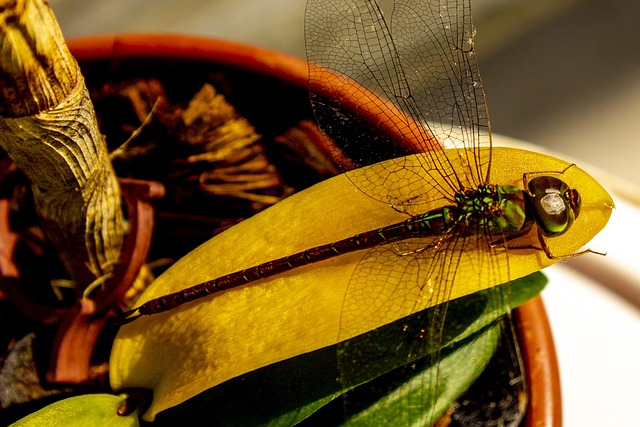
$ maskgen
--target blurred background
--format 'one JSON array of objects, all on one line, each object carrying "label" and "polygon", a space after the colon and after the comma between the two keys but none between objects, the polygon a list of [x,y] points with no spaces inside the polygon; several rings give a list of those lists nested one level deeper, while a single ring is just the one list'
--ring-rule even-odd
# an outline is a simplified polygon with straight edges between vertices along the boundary
[{"label": "blurred background", "polygon": [[[547,271],[552,281],[543,294],[556,340],[562,379],[566,426],[638,425],[633,406],[637,404],[640,369],[637,365],[640,355],[640,280],[637,265],[640,258],[640,211],[638,207],[640,178],[640,139],[636,126],[640,120],[640,2],[633,0],[474,0],[474,22],[477,28],[476,49],[480,64],[494,132],[527,141],[560,153],[599,177],[612,192],[618,206],[606,231],[590,245],[594,249],[608,252],[608,257],[588,256]],[[49,0],[67,38],[127,32],[167,32],[209,36],[250,43],[304,57],[303,20],[305,0],[291,0]]]},{"label": "blurred background", "polygon": [[[640,168],[633,163],[640,157],[640,138],[634,126],[640,117],[640,53],[636,50],[640,43],[640,3],[635,0],[617,0],[606,2],[595,0],[478,0],[473,3],[475,24],[478,30],[476,48],[486,89],[493,128],[495,132],[545,146],[615,172],[620,176],[640,184]],[[128,32],[175,32],[224,38],[254,44],[304,57],[303,20],[305,0],[111,0],[107,2],[92,0],[49,0],[67,37]]]}]

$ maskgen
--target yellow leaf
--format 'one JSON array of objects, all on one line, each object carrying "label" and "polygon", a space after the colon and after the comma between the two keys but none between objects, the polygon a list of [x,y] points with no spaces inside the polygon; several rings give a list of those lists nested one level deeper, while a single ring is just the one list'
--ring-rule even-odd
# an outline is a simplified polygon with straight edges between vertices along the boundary
[{"label": "yellow leaf", "polygon": [[[437,275],[425,277],[425,268],[387,277],[385,281],[360,279],[356,290],[347,286],[365,251],[348,254],[192,302],[165,313],[143,317],[121,328],[115,340],[111,358],[111,383],[113,388],[141,387],[153,389],[153,403],[143,418],[152,420],[158,412],[178,404],[207,389],[246,372],[350,338],[428,307],[524,276],[554,263],[539,250],[511,250],[508,259],[505,254],[496,259],[471,253],[462,253],[453,284],[441,290],[444,278]],[[345,175],[340,175],[293,196],[201,245],[160,276],[143,295],[140,303],[217,277],[306,249],[405,220],[407,215],[360,192]],[[571,167],[560,177],[570,186],[580,191],[584,203],[580,215],[566,234],[547,241],[553,254],[569,255],[585,245],[607,222],[614,203],[599,184],[578,167]],[[522,186],[524,172],[563,171],[569,163],[545,155],[509,148],[493,148],[490,183]],[[380,178],[380,185],[394,189],[393,200],[405,200],[411,195],[423,193],[425,184],[437,178],[433,173],[418,177],[392,173],[403,165],[419,162],[418,155],[377,164],[357,171],[373,179]],[[433,193],[419,198],[421,209],[427,210],[450,203]],[[464,158],[458,150],[439,151],[461,167]],[[391,265],[402,257],[389,250],[383,254]],[[535,235],[531,233],[523,241],[538,245]],[[428,281],[427,287],[420,289],[416,280]],[[394,185],[389,176],[402,180],[402,185]],[[375,299],[383,292],[390,292],[382,299]]]}]

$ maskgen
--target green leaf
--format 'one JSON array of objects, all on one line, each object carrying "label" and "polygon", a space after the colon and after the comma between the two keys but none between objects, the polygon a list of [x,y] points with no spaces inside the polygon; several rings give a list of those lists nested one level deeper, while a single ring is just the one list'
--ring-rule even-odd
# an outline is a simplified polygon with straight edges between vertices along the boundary
[{"label": "green leaf", "polygon": [[[464,392],[482,370],[493,353],[496,345],[490,345],[495,321],[514,307],[537,295],[546,283],[546,278],[539,272],[512,282],[449,302],[447,309],[447,322],[437,346],[428,349],[420,335],[423,326],[442,313],[444,305],[431,308],[345,342],[276,363],[229,380],[157,415],[155,424],[170,425],[200,416],[215,421],[218,426],[244,426],[255,425],[275,427],[295,425],[343,394],[376,378],[396,370],[406,375],[406,364],[415,364],[414,375],[406,379],[407,383],[399,387],[408,393],[401,401],[405,403],[427,383],[437,377],[429,367],[439,361],[438,381],[448,386],[442,389],[435,400],[437,406],[425,407],[415,417],[438,413],[446,410],[459,394]],[[397,388],[387,397],[381,397],[360,415],[354,415],[350,422],[368,418],[374,411],[379,417],[386,410],[392,418],[399,408],[389,404],[397,394]],[[455,384],[449,380],[448,367],[460,363],[455,357],[463,357],[466,368],[463,377],[458,371],[455,376],[461,381]],[[325,425],[343,422],[338,418],[330,421],[324,419],[320,422]],[[397,348],[400,341],[407,344],[404,353]],[[345,362],[352,359],[356,362],[352,366]],[[413,342],[405,343],[412,336]]]},{"label": "green leaf", "polygon": [[[422,358],[409,369],[392,372],[392,377],[386,381],[395,380],[396,385],[386,388],[386,393],[371,402],[371,393],[368,393],[369,405],[343,424],[350,427],[378,425],[397,425],[400,419],[402,425],[429,425],[440,417],[451,405],[473,382],[482,372],[490,360],[496,348],[501,329],[499,324],[493,324],[482,330],[475,336],[453,351],[443,356],[436,365],[431,364],[431,358]],[[437,377],[437,387],[430,387],[425,390],[425,384],[431,384]],[[353,391],[357,393],[361,386]],[[362,396],[354,397],[364,400]],[[371,382],[378,382],[379,378]]]},{"label": "green leaf", "polygon": [[136,412],[129,415],[121,416],[116,413],[119,405],[125,397],[107,394],[92,394],[73,397],[61,400],[33,413],[11,425],[11,427],[45,427],[49,426],[82,427],[90,426],[113,427],[135,427],[139,425]]}]

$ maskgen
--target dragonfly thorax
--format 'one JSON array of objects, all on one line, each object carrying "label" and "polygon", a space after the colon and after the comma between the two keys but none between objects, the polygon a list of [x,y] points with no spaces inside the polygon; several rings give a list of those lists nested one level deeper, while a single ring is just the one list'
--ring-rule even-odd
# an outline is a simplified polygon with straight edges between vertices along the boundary
[{"label": "dragonfly thorax", "polygon": [[521,232],[531,221],[527,217],[527,201],[523,191],[518,187],[507,185],[494,185],[489,184],[459,193],[456,197],[456,203],[458,207],[459,217],[458,222],[465,224],[468,233],[488,233],[494,236],[512,235]]}]

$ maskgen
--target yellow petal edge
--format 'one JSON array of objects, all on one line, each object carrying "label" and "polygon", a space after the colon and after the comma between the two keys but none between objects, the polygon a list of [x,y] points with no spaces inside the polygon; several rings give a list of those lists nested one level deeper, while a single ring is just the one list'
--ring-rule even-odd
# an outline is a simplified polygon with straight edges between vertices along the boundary
[{"label": "yellow petal edge", "polygon": [[[110,363],[110,381],[115,390],[131,387],[151,388],[154,393],[152,405],[143,418],[153,420],[156,414],[231,378],[285,359],[330,345],[380,326],[416,311],[415,302],[394,310],[396,319],[382,318],[363,309],[357,325],[346,334],[340,319],[348,281],[363,255],[362,251],[319,263],[193,302],[166,313],[143,317],[121,328],[115,340]],[[154,281],[138,303],[280,257],[406,219],[406,215],[363,194],[343,174],[316,185],[287,199],[215,237],[188,254]],[[609,218],[614,203],[608,193],[584,171],[575,166],[567,169],[561,178],[582,195],[583,205],[580,215],[566,234],[548,241],[553,254],[570,254],[581,248],[603,228]],[[509,252],[509,269],[501,268],[499,276],[479,272],[463,265],[459,266],[450,300],[529,274],[554,263],[540,251],[513,251]],[[552,157],[519,149],[494,147],[490,178],[492,183],[522,186],[524,172],[563,171],[570,164]],[[372,173],[389,173],[399,162],[392,161],[370,166]],[[367,293],[376,294],[380,283],[366,283]],[[458,150],[444,150],[445,155],[460,158]],[[427,209],[443,204],[435,201]],[[417,161],[415,157],[409,156],[406,161]],[[431,305],[427,301],[420,309]]]}]

